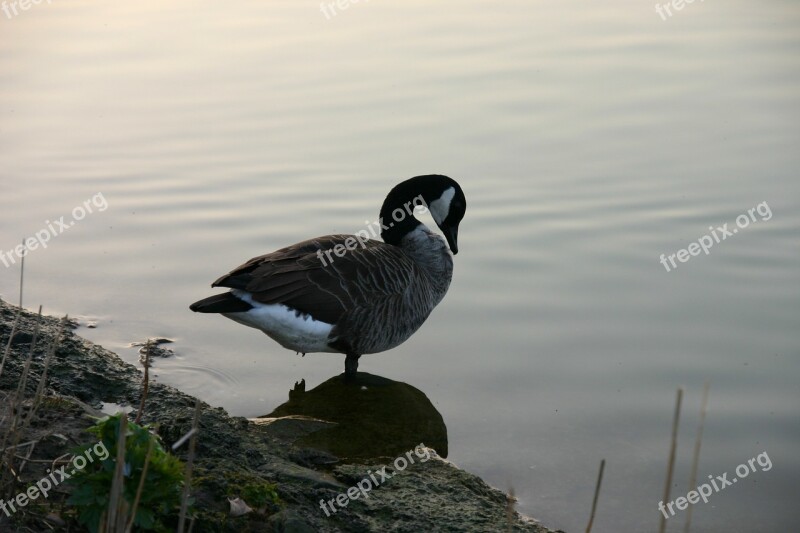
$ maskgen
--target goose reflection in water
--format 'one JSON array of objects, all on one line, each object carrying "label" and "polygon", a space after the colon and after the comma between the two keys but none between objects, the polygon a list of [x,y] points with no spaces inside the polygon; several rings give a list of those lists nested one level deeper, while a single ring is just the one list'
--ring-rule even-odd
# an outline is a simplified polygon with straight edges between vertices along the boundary
[{"label": "goose reflection in water", "polygon": [[423,442],[426,447],[433,448],[443,459],[448,453],[447,431],[443,418],[425,394],[411,385],[368,373],[358,372],[355,379],[351,382],[343,379],[341,375],[335,376],[306,392],[304,379],[289,392],[289,400],[270,413],[257,419],[269,424],[271,433],[293,440],[296,445],[330,453],[340,459],[366,459],[398,456]]}]

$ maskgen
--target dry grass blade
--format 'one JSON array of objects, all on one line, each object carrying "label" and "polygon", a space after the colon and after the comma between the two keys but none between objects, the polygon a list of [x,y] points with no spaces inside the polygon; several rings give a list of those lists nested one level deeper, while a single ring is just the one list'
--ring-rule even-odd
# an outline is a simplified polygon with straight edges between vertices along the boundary
[{"label": "dry grass blade", "polygon": [[[677,389],[676,403],[672,428],[670,452],[665,485],[662,502],[668,502],[669,500],[674,468],[674,464],[677,446],[677,438],[681,405],[683,393],[683,388]],[[660,520],[659,532],[664,533],[666,526],[666,517],[661,513]]]},{"label": "dry grass blade", "polygon": [[509,532],[513,531],[513,524],[514,520],[516,498],[515,494],[515,490],[513,486],[509,482],[509,489],[506,495],[506,511],[507,531]]},{"label": "dry grass blade", "polygon": [[126,503],[123,495],[124,483],[124,471],[126,448],[127,424],[127,414],[121,413],[119,421],[119,428],[117,442],[117,450],[115,465],[115,469],[109,497],[109,504],[106,517],[105,528],[109,533],[114,532],[123,531],[127,520],[127,516],[125,511]]},{"label": "dry grass blade", "polygon": [[586,533],[590,533],[592,528],[595,516],[599,494],[603,476],[605,464],[605,459],[602,459],[600,465],[597,482],[596,485],[593,500],[589,521],[586,529]]},{"label": "dry grass blade", "polygon": [[184,533],[186,516],[188,508],[188,501],[190,492],[194,457],[195,453],[197,436],[199,424],[199,419],[201,404],[199,398],[196,402],[195,411],[192,429],[193,434],[190,440],[185,475],[184,484],[179,517],[178,533]]},{"label": "dry grass blade", "polygon": [[16,317],[13,323],[9,338],[5,348],[3,356],[2,361],[0,361],[0,377],[1,377],[8,357],[10,353],[11,349],[12,341],[16,334],[22,311],[21,306],[17,311]]},{"label": "dry grass blade", "polygon": [[138,412],[135,421],[136,424],[140,424],[144,411],[145,404],[149,389],[149,377],[150,357],[152,344],[152,340],[148,339],[144,347],[144,359],[143,364],[144,368],[143,385],[143,389],[142,396]]},{"label": "dry grass blade", "polygon": [[21,460],[20,464],[18,468],[18,472],[21,473],[27,463],[31,461],[31,456],[36,445],[40,441],[36,440],[28,444],[28,449],[25,455],[21,456],[16,454],[13,455],[13,457]]},{"label": "dry grass blade", "polygon": [[[20,422],[26,385],[32,359],[36,346],[40,327],[42,307],[40,305],[37,322],[31,342],[28,356],[24,365],[18,386],[16,392],[11,395],[11,399],[8,405],[11,417],[11,423],[4,432],[2,440],[0,444],[0,449],[7,450],[7,444],[12,443],[8,448],[16,448],[22,437],[22,432],[20,426]],[[8,483],[6,479],[6,472],[10,472],[12,476],[11,487],[18,479],[18,471],[14,468],[13,461],[13,456],[3,457],[3,462],[8,469],[4,469],[0,475],[0,490],[6,487]]]},{"label": "dry grass blade", "polygon": [[16,402],[21,403],[24,397],[27,384],[27,380],[30,366],[37,343],[41,326],[42,310],[41,304],[38,311],[37,320],[30,346],[28,356],[24,365],[23,370],[17,390],[16,395]]},{"label": "dry grass blade", "polygon": [[145,482],[155,439],[156,438],[149,438],[148,448],[141,474],[140,480],[135,497],[134,501],[131,507],[129,521],[124,533],[129,533],[132,529],[138,507],[144,487]]},{"label": "dry grass blade", "polygon": [[17,312],[4,353],[2,361],[0,361],[0,377],[2,377],[3,370],[7,359],[11,349],[12,342],[21,319],[23,299],[24,271],[24,263],[25,255],[23,254],[21,258],[20,275],[20,279],[19,302]]},{"label": "dry grass blade", "polygon": [[0,377],[1,377],[8,357],[10,353],[13,339],[14,339],[18,327],[22,312],[22,306],[18,307],[14,322],[13,322],[9,338],[6,345],[3,356],[2,361],[0,361]]},{"label": "dry grass blade", "polygon": [[[704,426],[707,409],[708,396],[710,384],[706,380],[704,387],[701,410],[694,450],[693,461],[690,475],[689,486],[689,490],[693,490],[696,485],[696,478]],[[690,505],[687,510],[686,520],[684,530],[685,533],[689,533],[690,529],[693,506]]]},{"label": "dry grass blade", "polygon": [[30,367],[37,344],[41,325],[42,311],[42,307],[40,304],[38,312],[37,320],[29,349],[28,357],[25,362],[15,395],[12,398],[12,408],[15,414],[14,419],[11,426],[12,430],[17,430],[22,411],[22,404],[24,399],[27,382],[30,371]]},{"label": "dry grass blade", "polygon": [[42,373],[34,395],[31,407],[22,427],[23,431],[29,426],[40,404],[47,378],[49,367],[54,356],[62,339],[65,328],[69,317],[65,315],[60,322],[58,331],[49,348],[45,358]]}]

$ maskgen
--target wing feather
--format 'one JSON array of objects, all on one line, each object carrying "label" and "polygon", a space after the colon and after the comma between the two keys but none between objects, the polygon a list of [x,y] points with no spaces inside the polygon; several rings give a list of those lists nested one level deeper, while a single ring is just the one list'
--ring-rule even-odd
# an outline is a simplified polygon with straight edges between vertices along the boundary
[{"label": "wing feather", "polygon": [[[338,234],[314,238],[252,259],[215,281],[213,285],[248,291],[256,301],[267,304],[280,303],[327,323],[337,324],[350,309],[378,304],[380,300],[404,298],[417,265],[399,248],[376,240],[369,240],[362,246],[347,250],[343,257],[324,253],[338,245],[345,245],[345,240],[355,236]],[[320,259],[320,250],[326,259]]]}]

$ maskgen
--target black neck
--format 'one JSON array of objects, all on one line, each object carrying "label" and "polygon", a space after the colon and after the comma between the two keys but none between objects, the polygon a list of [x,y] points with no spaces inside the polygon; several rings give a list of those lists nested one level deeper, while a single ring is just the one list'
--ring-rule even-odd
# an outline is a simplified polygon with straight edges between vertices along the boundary
[{"label": "black neck", "polygon": [[[413,216],[413,205],[426,205],[430,201],[422,192],[423,188],[420,182],[428,176],[419,176],[402,182],[393,188],[387,196],[380,211],[381,222],[386,228],[382,229],[381,236],[385,243],[399,246],[403,237],[418,227],[422,223]],[[425,204],[420,204],[418,197],[422,194]]]}]

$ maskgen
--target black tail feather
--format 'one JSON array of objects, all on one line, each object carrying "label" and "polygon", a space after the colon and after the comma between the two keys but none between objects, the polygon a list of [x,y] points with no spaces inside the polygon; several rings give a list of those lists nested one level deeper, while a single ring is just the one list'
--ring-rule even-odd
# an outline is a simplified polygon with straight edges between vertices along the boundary
[{"label": "black tail feather", "polygon": [[220,313],[243,312],[251,310],[253,306],[241,300],[229,292],[209,297],[196,302],[190,305],[190,310],[202,313]]}]

